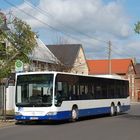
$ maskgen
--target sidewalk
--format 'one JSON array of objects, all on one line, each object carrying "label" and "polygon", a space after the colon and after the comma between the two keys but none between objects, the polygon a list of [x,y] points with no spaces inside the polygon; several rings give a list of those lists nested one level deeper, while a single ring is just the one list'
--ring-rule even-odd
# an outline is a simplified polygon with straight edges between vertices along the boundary
[{"label": "sidewalk", "polygon": [[130,105],[140,104],[140,102],[130,102]]},{"label": "sidewalk", "polygon": [[3,116],[0,116],[0,128],[13,125],[15,124],[15,121],[13,117],[7,117],[5,121],[3,118]]},{"label": "sidewalk", "polygon": [[13,125],[15,124],[15,120],[5,120],[7,121],[3,120],[0,120],[0,128]]}]

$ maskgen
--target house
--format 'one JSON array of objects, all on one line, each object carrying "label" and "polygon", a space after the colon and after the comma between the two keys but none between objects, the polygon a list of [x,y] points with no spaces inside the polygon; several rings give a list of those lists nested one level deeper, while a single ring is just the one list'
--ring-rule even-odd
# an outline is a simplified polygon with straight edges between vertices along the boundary
[{"label": "house", "polygon": [[129,91],[131,100],[137,100],[137,96],[135,90],[135,77],[136,73],[135,68],[133,62],[133,60],[131,59],[112,59],[111,61],[107,60],[87,60],[87,62],[89,69],[89,75],[96,75],[100,74],[101,75],[110,74],[109,65],[111,66],[111,74],[113,74],[121,76],[121,77],[129,80]]},{"label": "house", "polygon": [[48,70],[47,71],[51,70],[51,71],[55,70],[56,67],[60,62],[53,54],[46,46],[39,38],[36,38],[36,40],[37,44],[32,52],[29,56],[30,60],[32,61],[31,64],[28,69],[30,71],[44,71]]},{"label": "house", "polygon": [[61,44],[59,45],[47,45],[47,46],[50,50],[57,58],[62,64],[59,68],[58,66],[58,71],[70,72],[71,73],[88,74],[88,67],[87,65],[85,56],[84,51],[81,44]]},{"label": "house", "polygon": [[140,101],[140,63],[136,63],[135,67],[136,73],[135,80],[135,84],[136,90],[137,100]]}]

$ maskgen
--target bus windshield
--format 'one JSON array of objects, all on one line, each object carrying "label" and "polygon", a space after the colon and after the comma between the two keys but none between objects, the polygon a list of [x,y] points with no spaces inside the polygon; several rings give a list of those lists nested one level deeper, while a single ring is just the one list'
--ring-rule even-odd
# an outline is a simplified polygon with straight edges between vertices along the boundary
[{"label": "bus windshield", "polygon": [[21,107],[43,107],[50,106],[52,105],[53,89],[53,74],[32,74],[30,75],[21,75],[17,76],[16,94],[16,106]]}]

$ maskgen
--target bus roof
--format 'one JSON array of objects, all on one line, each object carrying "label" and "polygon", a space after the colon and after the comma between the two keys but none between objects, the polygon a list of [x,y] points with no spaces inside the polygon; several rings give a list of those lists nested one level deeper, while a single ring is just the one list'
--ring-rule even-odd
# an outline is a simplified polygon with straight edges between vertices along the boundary
[{"label": "bus roof", "polygon": [[71,75],[80,76],[94,77],[101,78],[110,79],[123,80],[127,81],[129,80],[125,79],[118,75],[85,75],[81,74],[69,73],[63,72],[49,71],[38,71],[34,72],[25,72],[17,73],[16,76],[21,75],[37,74],[56,74],[54,75],[61,74]]}]

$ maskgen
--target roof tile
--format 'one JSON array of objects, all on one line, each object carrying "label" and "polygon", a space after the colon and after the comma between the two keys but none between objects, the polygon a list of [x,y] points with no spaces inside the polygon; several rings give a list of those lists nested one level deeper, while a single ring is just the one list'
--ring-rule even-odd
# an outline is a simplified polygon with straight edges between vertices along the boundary
[{"label": "roof tile", "polygon": [[[87,60],[87,63],[89,67],[89,74],[108,74],[109,72],[109,60]],[[132,65],[132,60],[130,59],[112,59],[111,62],[111,73],[114,74],[122,74],[127,73],[128,69],[130,65],[131,63]]]}]

